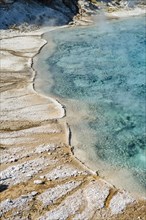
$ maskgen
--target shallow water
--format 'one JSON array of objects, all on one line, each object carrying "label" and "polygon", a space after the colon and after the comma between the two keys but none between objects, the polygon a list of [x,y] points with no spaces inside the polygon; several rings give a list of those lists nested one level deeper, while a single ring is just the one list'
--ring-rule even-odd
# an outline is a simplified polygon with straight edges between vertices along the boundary
[{"label": "shallow water", "polygon": [[75,153],[81,160],[86,162],[95,169],[99,170],[99,174],[107,179],[119,187],[128,189],[130,191],[136,191],[142,195],[146,186],[145,174],[146,168],[146,133],[145,124],[146,120],[145,90],[146,54],[145,17],[139,17],[135,18],[129,18],[116,21],[99,20],[98,25],[88,27],[70,28],[59,30],[45,36],[51,44],[52,38],[56,46],[49,50],[44,49],[40,55],[38,63],[41,74],[37,77],[42,79],[42,90],[47,93],[59,98],[63,104],[67,107],[67,119],[72,131],[72,145],[75,146]]}]

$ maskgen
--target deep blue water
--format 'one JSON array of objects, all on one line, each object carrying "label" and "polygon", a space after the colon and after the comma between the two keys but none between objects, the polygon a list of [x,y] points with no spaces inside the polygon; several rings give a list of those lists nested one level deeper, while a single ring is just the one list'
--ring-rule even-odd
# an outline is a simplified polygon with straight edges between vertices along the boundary
[{"label": "deep blue water", "polygon": [[[87,151],[92,147],[98,158],[112,166],[128,169],[141,185],[146,186],[145,174],[146,168],[146,129],[145,125],[146,121],[146,75],[146,44],[145,17],[138,17],[136,18],[131,18],[114,21],[100,21],[100,24],[94,26],[78,28],[70,28],[56,31],[51,36],[56,45],[54,53],[50,55],[46,56],[44,63],[48,66],[48,72],[53,80],[52,86],[46,85],[44,90],[49,92],[60,98],[65,106],[67,102],[67,112],[72,111],[78,119],[73,123],[68,123],[74,127],[72,136],[75,135],[81,148]],[[78,107],[72,109],[73,104]],[[74,134],[76,129],[78,134]]]}]

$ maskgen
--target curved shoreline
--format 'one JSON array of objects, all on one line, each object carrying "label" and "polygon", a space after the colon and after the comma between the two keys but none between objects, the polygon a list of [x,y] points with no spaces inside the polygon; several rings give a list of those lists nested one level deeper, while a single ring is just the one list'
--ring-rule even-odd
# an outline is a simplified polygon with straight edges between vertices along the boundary
[{"label": "curved shoreline", "polygon": [[[97,174],[98,173],[97,169],[92,162],[89,161],[87,154],[82,150],[84,149],[76,149],[72,148],[73,150],[72,152],[75,158],[80,161],[83,165],[95,174]],[[110,175],[110,173],[108,173],[107,176],[108,179],[108,180],[103,176],[99,176],[105,180],[105,182],[110,183],[112,185],[116,185],[116,188],[125,189],[125,188],[120,185],[116,178],[113,182],[112,180],[113,176],[112,173],[110,178],[108,175]],[[129,172],[125,169],[120,170],[120,171],[115,169],[113,172],[118,174],[119,176],[122,175],[124,179],[124,177],[130,175],[130,178],[132,178]],[[140,199],[141,197],[141,193],[142,189],[140,188],[137,193],[135,191],[135,194],[133,193],[129,190],[131,194],[135,195],[136,194]],[[43,50],[45,51],[41,54],[48,52],[46,51],[49,50],[49,44],[48,42],[48,47]],[[42,59],[40,56],[41,61],[39,62],[41,62],[47,57],[44,55],[42,55]],[[40,89],[39,91],[44,93],[42,94],[47,94],[47,92]],[[69,128],[70,130],[70,136],[72,136],[72,130],[73,129]],[[71,137],[69,137],[69,145],[71,145]],[[43,72],[47,72],[46,67],[43,71]],[[56,99],[56,98],[57,97],[52,95],[52,97]],[[65,123],[70,123],[68,122],[70,121],[66,122],[66,120],[65,119]],[[102,165],[102,163],[99,163],[99,165],[103,166]],[[44,39],[47,40],[46,36]],[[100,173],[100,166],[99,167],[99,171]],[[45,80],[45,76],[44,79],[41,81]],[[136,185],[138,188],[137,184],[136,182]],[[44,35],[41,36],[44,37]],[[44,86],[43,83],[42,86]],[[38,87],[41,88],[41,86]],[[49,94],[48,94],[49,96],[51,95]],[[129,184],[129,182],[126,183]],[[124,174],[125,171],[125,176]],[[66,27],[68,27],[67,25]],[[46,44],[45,46],[47,46]],[[39,76],[38,78],[40,78]],[[85,155],[83,154],[85,153]],[[40,69],[39,70],[40,72]],[[49,83],[49,80],[48,81]]]},{"label": "curved shoreline", "polygon": [[[48,99],[51,99],[54,103],[55,101],[57,105],[58,103],[60,107],[60,109],[63,109],[62,116],[58,118],[60,119],[63,118],[66,118],[66,106],[65,106],[62,104],[61,103],[57,98],[52,97],[48,95],[48,96],[44,94],[40,93],[42,92],[37,92],[35,88],[35,84],[36,76],[38,71],[35,69],[34,64],[34,60],[37,56],[38,55],[40,54],[42,49],[49,44],[45,38],[44,38],[44,34],[45,34],[44,32],[41,36],[41,38],[44,40],[45,39],[46,43],[42,46],[38,52],[32,59],[32,68],[34,71],[33,85],[34,93],[35,91],[38,95],[42,94],[40,95]],[[91,172],[93,175],[97,175],[98,177],[97,171],[94,171],[83,162],[76,156],[75,155],[73,149],[73,147],[71,145],[71,139],[72,133],[71,129],[69,125],[66,121],[65,119],[65,123],[66,129],[65,127],[66,133],[66,137],[68,141],[68,145],[70,146],[72,154],[77,161],[79,161],[83,167],[84,168]],[[55,31],[56,30],[71,27],[69,26],[63,26],[58,28],[57,28],[52,31]],[[109,184],[105,179],[104,181]],[[51,31],[47,32],[48,33]],[[35,62],[37,62],[36,60]],[[112,187],[112,184],[111,185]]]}]

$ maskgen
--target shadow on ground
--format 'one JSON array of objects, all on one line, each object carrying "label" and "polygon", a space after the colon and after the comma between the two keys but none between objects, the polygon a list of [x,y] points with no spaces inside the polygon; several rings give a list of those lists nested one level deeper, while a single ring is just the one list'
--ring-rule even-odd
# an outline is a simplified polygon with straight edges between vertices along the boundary
[{"label": "shadow on ground", "polygon": [[[4,0],[0,2],[0,29],[6,29],[10,28],[14,26],[18,26],[25,23],[38,26],[43,25],[47,25],[51,26],[56,25],[63,25],[67,23],[72,20],[73,16],[77,13],[77,9],[76,4],[77,0],[71,0],[69,5],[67,0],[65,4],[64,1],[46,1],[36,0],[38,1],[30,0],[19,0],[11,1],[12,3],[7,4],[3,2],[7,2]],[[46,2],[50,2],[47,5]]]}]

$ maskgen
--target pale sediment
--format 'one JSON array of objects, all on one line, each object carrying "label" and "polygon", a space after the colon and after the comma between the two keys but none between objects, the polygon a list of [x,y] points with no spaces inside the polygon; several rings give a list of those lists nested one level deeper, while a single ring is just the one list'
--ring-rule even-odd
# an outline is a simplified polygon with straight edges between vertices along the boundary
[{"label": "pale sediment", "polygon": [[45,30],[24,34],[4,31],[1,43],[1,128],[1,143],[0,147],[1,155],[1,181],[0,185],[1,197],[1,219],[48,219],[52,220],[63,219],[113,219],[118,218],[117,214],[122,213],[128,205],[136,205],[136,200],[125,191],[120,191],[100,178],[74,158],[68,142],[68,128],[66,124],[60,120],[65,115],[64,108],[55,100],[37,93],[33,88],[35,73],[32,68],[33,58],[47,42],[40,37]]},{"label": "pale sediment", "polygon": [[146,13],[146,9],[145,7],[141,8],[142,7],[137,7],[133,9],[126,9],[128,10],[123,9],[119,10],[115,10],[111,9],[111,13],[109,9],[109,12],[105,13],[106,16],[110,18],[119,18],[132,17],[141,15],[145,15]]}]

